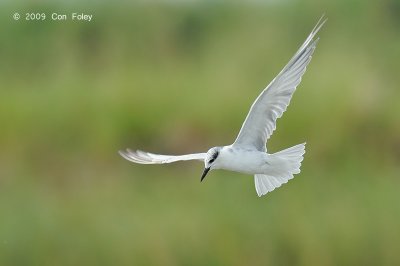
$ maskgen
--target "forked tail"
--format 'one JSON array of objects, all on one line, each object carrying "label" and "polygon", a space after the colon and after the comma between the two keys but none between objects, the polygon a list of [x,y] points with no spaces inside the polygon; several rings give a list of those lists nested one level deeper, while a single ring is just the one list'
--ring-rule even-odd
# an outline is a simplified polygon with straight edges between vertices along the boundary
[{"label": "forked tail", "polygon": [[300,168],[304,153],[305,153],[305,144],[307,143],[302,143],[284,150],[271,154],[270,169],[267,174],[255,174],[255,185],[258,196],[260,197],[270,192],[279,187],[283,184],[288,182],[288,180],[292,179],[294,174],[300,173]]}]

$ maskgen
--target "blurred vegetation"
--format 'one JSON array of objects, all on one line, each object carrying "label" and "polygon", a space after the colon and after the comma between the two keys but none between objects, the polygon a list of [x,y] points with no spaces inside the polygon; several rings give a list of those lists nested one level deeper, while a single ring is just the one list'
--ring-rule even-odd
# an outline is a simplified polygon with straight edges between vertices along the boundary
[{"label": "blurred vegetation", "polygon": [[[396,265],[400,265],[400,198],[399,194],[400,148],[400,75],[400,4],[396,1],[255,1],[247,3],[203,2],[179,2],[70,4],[33,2],[29,4],[1,3],[0,66],[0,265]],[[222,171],[212,172],[201,185],[199,180],[203,165],[196,162],[164,166],[133,165],[118,156],[117,150],[127,147],[172,154],[206,151],[211,146],[230,144],[234,139],[253,100],[287,62],[324,12],[329,20],[319,34],[321,38],[313,60],[286,113],[278,122],[278,128],[268,144],[268,149],[273,152],[307,140],[307,151],[301,174],[278,190],[262,198],[257,198],[252,176]],[[39,22],[13,21],[12,14],[17,11],[23,14],[27,12],[85,12],[94,15],[92,22]]]}]

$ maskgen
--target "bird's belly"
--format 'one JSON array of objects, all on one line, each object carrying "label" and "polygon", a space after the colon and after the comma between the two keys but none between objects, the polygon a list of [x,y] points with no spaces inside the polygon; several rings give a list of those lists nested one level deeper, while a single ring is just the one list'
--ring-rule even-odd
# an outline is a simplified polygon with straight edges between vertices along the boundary
[{"label": "bird's belly", "polygon": [[262,152],[254,151],[243,151],[239,152],[229,152],[224,154],[224,160],[220,164],[219,168],[227,170],[239,172],[247,174],[254,174],[261,173],[263,168],[265,167],[266,162],[265,158],[267,154]]}]

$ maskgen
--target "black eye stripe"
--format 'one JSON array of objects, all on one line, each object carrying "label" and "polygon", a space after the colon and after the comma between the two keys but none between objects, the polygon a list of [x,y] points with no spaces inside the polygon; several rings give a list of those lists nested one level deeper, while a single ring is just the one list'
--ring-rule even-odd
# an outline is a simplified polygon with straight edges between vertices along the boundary
[{"label": "black eye stripe", "polygon": [[207,156],[209,160],[208,159],[208,164],[210,164],[214,162],[219,155],[219,148],[215,148],[211,149],[207,155],[209,156]]},{"label": "black eye stripe", "polygon": [[219,151],[215,151],[217,152],[213,153],[212,158],[209,160],[209,164],[210,163],[214,162],[217,157],[218,157],[219,153]]}]

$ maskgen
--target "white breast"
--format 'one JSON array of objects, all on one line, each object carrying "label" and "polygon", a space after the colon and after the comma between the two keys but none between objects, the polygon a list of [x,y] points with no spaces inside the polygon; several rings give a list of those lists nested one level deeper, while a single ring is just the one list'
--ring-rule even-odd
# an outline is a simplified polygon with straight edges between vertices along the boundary
[{"label": "white breast", "polygon": [[249,174],[256,174],[261,172],[264,167],[266,163],[267,154],[266,153],[254,150],[234,148],[230,146],[224,146],[220,151],[220,153],[213,165],[213,169],[222,169],[234,171]]}]

